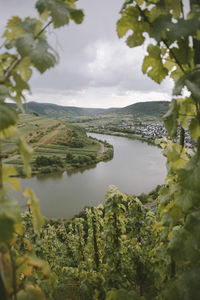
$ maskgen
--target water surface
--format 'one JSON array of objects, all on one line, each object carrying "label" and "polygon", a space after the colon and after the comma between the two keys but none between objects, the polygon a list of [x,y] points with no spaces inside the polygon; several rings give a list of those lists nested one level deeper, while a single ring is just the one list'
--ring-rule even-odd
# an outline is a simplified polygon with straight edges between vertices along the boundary
[{"label": "water surface", "polygon": [[[166,174],[165,159],[161,154],[161,149],[136,140],[132,140],[127,138],[97,134],[89,134],[102,140],[106,140],[114,146],[114,157],[111,161],[105,162],[101,162],[89,169],[79,171],[70,175],[65,172],[61,175],[56,174],[51,176],[35,177],[28,179],[20,179],[22,188],[27,187],[31,187],[35,192],[40,201],[41,209],[44,216],[56,218],[60,217],[65,218],[69,218],[76,214],[86,206],[94,206],[105,202],[104,197],[109,185],[114,185],[118,187],[121,192],[132,194],[148,193],[159,184],[164,183],[164,179]],[[20,203],[23,207],[25,200],[20,198]]]}]

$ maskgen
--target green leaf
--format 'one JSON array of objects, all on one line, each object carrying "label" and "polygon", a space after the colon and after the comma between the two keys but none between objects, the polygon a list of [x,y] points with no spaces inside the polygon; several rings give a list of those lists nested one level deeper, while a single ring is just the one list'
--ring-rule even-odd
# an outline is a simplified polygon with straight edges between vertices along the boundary
[{"label": "green leaf", "polygon": [[27,204],[29,207],[31,211],[32,215],[32,220],[34,231],[38,234],[40,234],[41,229],[44,224],[44,220],[41,214],[40,209],[39,203],[37,198],[32,190],[28,188],[27,187],[24,191],[23,195],[24,197],[28,197],[30,198],[27,202]]},{"label": "green leaf", "polygon": [[13,78],[16,84],[13,88],[13,89],[16,93],[17,98],[19,98],[24,97],[22,93],[24,89],[25,90],[30,90],[30,87],[29,86],[16,71],[14,71],[12,72]]},{"label": "green leaf", "polygon": [[194,17],[189,20],[179,19],[177,23],[171,23],[167,36],[169,40],[175,40],[180,38],[181,37],[187,37],[196,33],[196,32],[199,28],[199,15],[195,15]]},{"label": "green leaf", "polygon": [[169,106],[169,110],[168,111],[164,116],[163,118],[165,126],[167,130],[170,137],[175,138],[177,135],[178,121],[177,123],[178,115],[178,105],[176,99],[173,99]]},{"label": "green leaf", "polygon": [[195,238],[198,244],[198,247],[200,247],[200,234],[199,236],[200,228],[200,210],[196,211],[187,216],[187,217],[184,228],[189,231]]},{"label": "green leaf", "polygon": [[16,40],[15,45],[19,53],[22,57],[29,56],[29,55],[33,49],[35,45],[34,36],[33,34],[28,33],[24,35]]},{"label": "green leaf", "polygon": [[25,286],[25,290],[22,290],[17,293],[17,299],[20,300],[45,300],[46,298],[44,294],[40,288],[38,287],[31,286],[29,285],[30,286]]},{"label": "green leaf", "polygon": [[198,140],[200,136],[200,121],[197,119],[192,119],[189,127],[190,133],[191,136],[193,140],[198,141]]},{"label": "green leaf", "polygon": [[71,8],[70,13],[70,15],[72,19],[73,19],[76,24],[81,24],[83,20],[84,16],[84,14],[82,10],[74,10],[76,9],[72,10]]},{"label": "green leaf", "polygon": [[31,66],[31,62],[29,57],[24,58],[21,62],[20,62],[16,68],[16,70],[20,73],[21,77],[24,81],[28,81],[30,78],[32,74],[32,71],[30,67]]},{"label": "green leaf", "polygon": [[35,6],[39,13],[42,14],[45,10],[47,5],[47,1],[45,0],[39,0],[37,1]]},{"label": "green leaf", "polygon": [[10,126],[15,125],[18,119],[18,116],[15,110],[8,104],[2,103],[0,101],[0,130],[2,130],[6,129]]},{"label": "green leaf", "polygon": [[179,181],[181,186],[186,190],[192,190],[200,193],[200,184],[199,186],[200,170],[199,159],[198,154],[195,154],[188,162],[184,169],[180,169],[178,173],[179,177]]},{"label": "green leaf", "polygon": [[50,14],[52,18],[53,23],[55,28],[57,28],[69,23],[70,13],[69,9],[71,8],[66,4],[62,2],[60,2],[60,3],[53,0],[48,0],[48,5],[47,7],[50,12]]},{"label": "green leaf", "polygon": [[120,20],[118,20],[117,25],[117,31],[119,38],[123,37],[128,31],[128,30],[132,30],[134,32],[126,40],[127,44],[129,47],[133,47],[141,45],[144,41],[145,39],[143,34],[146,32],[150,32],[151,29],[147,21],[146,23],[145,20],[141,14],[140,11],[137,6],[130,6],[124,11]]},{"label": "green leaf", "polygon": [[106,296],[106,300],[123,300],[121,299],[126,300],[142,300],[146,299],[144,297],[140,297],[136,292],[132,290],[133,291],[128,291],[124,289],[118,289],[120,290],[114,289],[112,289],[112,290],[108,292]]},{"label": "green leaf", "polygon": [[166,38],[166,32],[167,28],[171,22],[171,15],[169,14],[165,15],[162,15],[158,17],[154,20],[152,24],[153,28],[153,32],[154,38],[158,41],[160,41],[163,37]]},{"label": "green leaf", "polygon": [[20,27],[24,29],[27,33],[34,33],[37,22],[38,22],[37,19],[32,18],[28,17],[22,22],[21,21]]},{"label": "green leaf", "polygon": [[4,243],[8,242],[12,239],[14,232],[14,219],[13,219],[2,213],[0,213],[0,229],[1,227],[0,234],[0,243]]},{"label": "green leaf", "polygon": [[19,137],[18,141],[18,145],[24,164],[24,170],[28,177],[31,175],[31,169],[29,165],[30,160],[33,154],[33,149],[20,137]]},{"label": "green leaf", "polygon": [[[188,261],[193,261],[193,262],[197,260],[199,256],[199,253],[198,246],[194,237],[186,230],[184,228],[180,229],[174,228],[174,229],[170,238],[168,249],[170,253],[175,260],[179,262],[183,261],[187,262]],[[181,251],[178,250],[182,249],[181,250]]]},{"label": "green leaf", "polygon": [[56,57],[50,52],[49,51],[50,47],[47,42],[47,41],[42,38],[39,38],[35,48],[31,51],[30,55],[31,61],[36,68],[42,73],[46,71],[47,69],[52,67],[55,65],[56,61]]},{"label": "green leaf", "polygon": [[[200,296],[200,287],[199,283],[200,271],[200,267],[196,265],[193,269],[182,272],[181,276],[179,276],[179,278],[167,285],[162,293],[162,299],[165,300],[183,300],[181,299],[188,300],[199,300]],[[180,250],[179,248],[179,252],[181,252]]]},{"label": "green leaf", "polygon": [[[178,48],[176,47],[172,48],[171,51],[176,56],[177,60],[181,65],[185,64],[189,64],[192,56],[191,50],[188,44],[187,40],[183,39],[181,39],[177,42]],[[174,58],[171,54],[171,58],[173,59]]]},{"label": "green leaf", "polygon": [[8,41],[14,41],[25,34],[26,32],[20,25],[22,21],[19,17],[15,16],[13,16],[10,20],[9,18],[6,28],[8,29],[4,32],[3,36],[7,38]]},{"label": "green leaf", "polygon": [[186,79],[185,82],[185,83],[187,87],[191,92],[192,93],[192,97],[199,103],[200,103],[200,83],[199,78],[196,79],[199,80],[195,82],[195,80],[193,80],[191,81]]},{"label": "green leaf", "polygon": [[9,88],[6,86],[2,84],[0,84],[0,102],[5,100],[9,95]]},{"label": "green leaf", "polygon": [[20,182],[18,178],[15,177],[13,177],[17,175],[17,171],[16,170],[13,166],[7,165],[3,165],[3,181],[4,183],[8,183],[13,188],[17,191],[20,192]]},{"label": "green leaf", "polygon": [[167,68],[164,67],[161,56],[161,51],[159,46],[150,44],[148,47],[147,52],[148,50],[149,55],[144,58],[142,69],[143,73],[146,74],[157,83],[161,83],[166,76],[168,75],[168,71]]}]

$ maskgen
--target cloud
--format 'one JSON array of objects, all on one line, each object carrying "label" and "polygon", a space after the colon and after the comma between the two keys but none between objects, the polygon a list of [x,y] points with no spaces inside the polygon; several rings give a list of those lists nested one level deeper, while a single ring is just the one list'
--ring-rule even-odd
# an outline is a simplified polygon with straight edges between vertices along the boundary
[{"label": "cloud", "polygon": [[[138,101],[161,100],[168,100],[170,96],[172,84],[169,80],[165,80],[163,84],[159,86],[141,72],[141,67],[146,47],[128,48],[123,40],[119,40],[116,31],[116,23],[120,16],[119,12],[123,3],[123,0],[80,0],[77,2],[79,7],[84,9],[85,15],[85,21],[80,25],[75,25],[72,21],[69,26],[54,30],[50,27],[48,30],[49,43],[57,50],[60,56],[59,64],[42,75],[35,71],[30,83],[32,90],[32,95],[27,95],[27,100],[35,100],[41,102],[50,102],[65,105],[75,105],[83,107],[100,107],[123,106],[131,104]],[[15,0],[7,0],[1,9],[0,15],[1,19],[1,27],[6,24],[6,19],[12,15],[17,15],[26,16],[36,14],[33,8],[35,0],[18,0],[19,6],[14,5]]]}]

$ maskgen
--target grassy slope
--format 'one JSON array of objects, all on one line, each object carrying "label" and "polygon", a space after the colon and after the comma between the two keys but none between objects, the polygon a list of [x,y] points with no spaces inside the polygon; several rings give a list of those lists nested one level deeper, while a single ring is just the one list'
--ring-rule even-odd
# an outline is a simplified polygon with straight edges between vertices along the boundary
[{"label": "grassy slope", "polygon": [[92,118],[100,116],[108,117],[108,115],[117,115],[115,114],[124,115],[147,116],[155,116],[159,117],[166,113],[168,109],[169,101],[152,101],[150,102],[140,102],[121,108],[112,108],[108,109],[94,108],[86,108],[66,106],[61,106],[53,104],[48,103],[44,103],[30,102],[23,107],[30,112],[34,112],[41,116],[46,116],[46,117],[62,119],[70,120],[74,118],[76,119],[81,118],[88,118],[92,117]]},{"label": "grassy slope", "polygon": [[[64,163],[64,168],[68,169],[72,169],[71,163],[67,163],[65,162],[66,154],[70,152],[72,154],[76,157],[82,155],[90,155],[92,154],[96,156],[100,149],[100,143],[90,138],[88,138],[84,129],[78,126],[70,124],[62,120],[50,119],[42,117],[32,115],[28,114],[20,115],[20,119],[18,123],[18,127],[21,133],[27,142],[31,145],[34,150],[34,155],[31,161],[33,165],[37,156],[41,156],[51,157],[55,155],[61,159]],[[14,145],[5,144],[4,148],[8,154],[7,148],[13,154],[9,154],[9,159],[7,159],[7,163],[16,165],[21,167],[22,162],[18,155],[15,151]],[[79,148],[75,148],[69,144],[74,141],[82,142],[83,147]],[[40,173],[40,170],[35,169],[35,173]]]},{"label": "grassy slope", "polygon": [[167,101],[151,101],[149,102],[141,102],[133,104],[123,108],[118,111],[119,114],[131,114],[137,116],[155,116],[160,117],[164,115],[167,111],[169,106],[169,102]]}]

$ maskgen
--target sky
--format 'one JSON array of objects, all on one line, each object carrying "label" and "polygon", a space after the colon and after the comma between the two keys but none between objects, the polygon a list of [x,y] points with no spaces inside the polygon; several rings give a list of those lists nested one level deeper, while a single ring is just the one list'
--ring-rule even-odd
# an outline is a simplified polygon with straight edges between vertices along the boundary
[{"label": "sky", "polygon": [[[48,28],[49,44],[58,51],[60,57],[59,62],[55,67],[50,69],[42,75],[36,70],[30,81],[31,93],[26,94],[27,101],[34,101],[46,103],[53,103],[66,106],[93,107],[96,108],[123,107],[138,102],[149,101],[170,100],[173,86],[173,83],[167,78],[160,86],[154,82],[141,72],[141,67],[145,52],[145,46],[130,48],[125,44],[125,39],[119,39],[116,32],[116,23],[120,16],[119,12],[124,1],[122,0],[79,0],[77,3],[78,8],[82,8],[85,15],[82,25],[77,25],[72,22],[68,25],[58,29]],[[21,17],[32,16],[37,16],[37,12],[34,8],[35,0],[0,0],[2,3],[0,13],[0,32],[3,33],[7,21],[11,16],[16,15]]]}]

